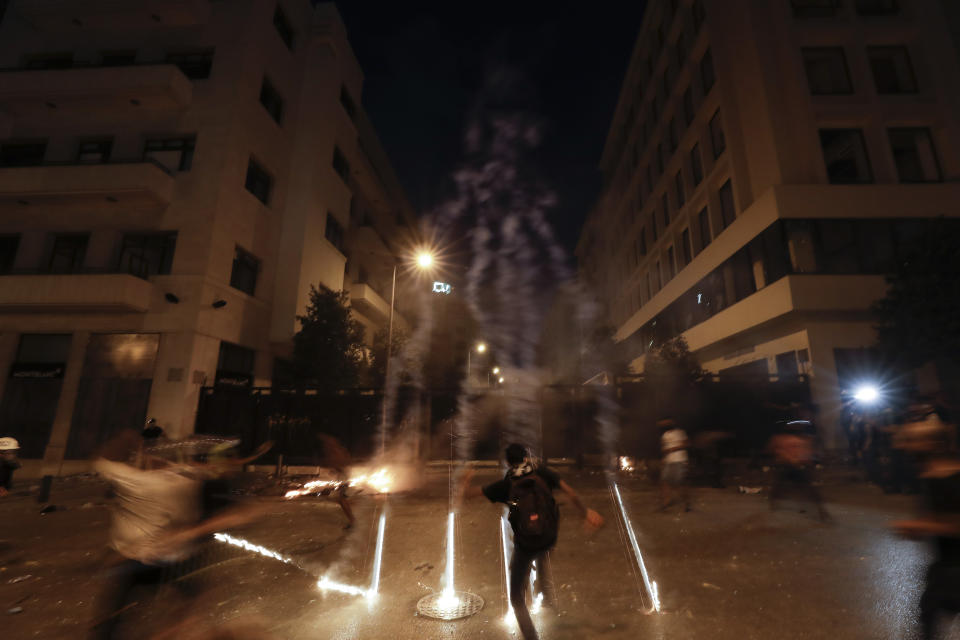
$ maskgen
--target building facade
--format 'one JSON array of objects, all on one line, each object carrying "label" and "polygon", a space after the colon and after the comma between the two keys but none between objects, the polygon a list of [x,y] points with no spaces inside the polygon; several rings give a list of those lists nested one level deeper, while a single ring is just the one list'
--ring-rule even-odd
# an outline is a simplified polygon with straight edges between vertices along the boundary
[{"label": "building facade", "polygon": [[926,224],[939,217],[960,218],[959,81],[956,52],[941,0],[656,0],[648,6],[600,163],[606,185],[584,228],[577,248],[582,272],[601,297],[637,372],[642,372],[644,353],[655,337],[683,335],[704,368],[721,375],[809,376],[828,445],[841,445],[838,423],[841,389],[855,383],[875,336],[868,307],[886,293],[884,274],[909,251]]},{"label": "building facade", "polygon": [[287,356],[312,284],[349,291],[354,312],[371,337],[389,318],[390,275],[399,250],[397,240],[414,234],[415,219],[360,103],[363,77],[334,4],[294,0],[12,0],[0,30],[0,431],[21,440],[22,455],[47,474],[75,470],[109,434],[153,416],[174,438],[192,433],[200,388],[205,385],[270,385],[278,362]]}]

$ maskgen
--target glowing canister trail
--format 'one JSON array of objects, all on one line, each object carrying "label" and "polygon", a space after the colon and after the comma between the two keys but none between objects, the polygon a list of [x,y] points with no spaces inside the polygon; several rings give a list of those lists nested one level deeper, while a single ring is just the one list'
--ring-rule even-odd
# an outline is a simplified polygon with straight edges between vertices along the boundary
[{"label": "glowing canister trail", "polygon": [[375,552],[375,558],[374,562],[370,588],[367,594],[369,597],[376,596],[379,588],[381,565],[381,561],[385,528],[385,511],[380,516]]},{"label": "glowing canister trail", "polygon": [[511,602],[510,579],[509,575],[510,553],[507,529],[507,519],[502,516],[500,521],[501,527],[501,536],[503,553],[504,571],[506,587],[507,601],[508,610],[504,620],[506,624],[511,624],[514,620],[514,614]]},{"label": "glowing canister trail", "polygon": [[660,603],[658,595],[658,590],[656,582],[650,580],[645,565],[634,530],[621,497],[618,486],[615,482],[611,482],[616,501],[622,517],[645,585],[650,594],[653,606],[652,611],[660,612]]},{"label": "glowing canister trail", "polygon": [[454,528],[455,516],[454,512],[449,512],[448,518],[445,577],[445,583],[444,594],[451,594],[455,592],[454,581]]},{"label": "glowing canister trail", "polygon": [[324,576],[317,583],[317,587],[323,590],[331,590],[350,595],[360,596],[369,595],[369,591],[365,590],[361,588],[334,581]]},{"label": "glowing canister trail", "polygon": [[224,533],[215,533],[213,537],[215,540],[229,544],[258,554],[262,556],[277,560],[287,564],[296,565],[296,563],[291,559],[263,546],[252,543],[244,539],[235,537]]}]

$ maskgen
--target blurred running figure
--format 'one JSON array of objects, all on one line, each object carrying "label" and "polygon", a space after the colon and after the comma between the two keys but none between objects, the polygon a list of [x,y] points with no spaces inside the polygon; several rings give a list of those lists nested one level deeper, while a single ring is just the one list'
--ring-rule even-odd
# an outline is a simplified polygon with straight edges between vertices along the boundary
[{"label": "blurred running figure", "polygon": [[504,478],[480,488],[469,486],[475,471],[471,468],[464,472],[459,493],[460,498],[484,495],[490,502],[506,504],[509,508],[509,518],[514,534],[514,546],[510,567],[510,599],[524,640],[536,640],[538,635],[531,619],[526,600],[531,566],[536,561],[542,590],[548,604],[555,604],[548,552],[557,541],[559,512],[552,493],[556,489],[563,491],[583,515],[586,529],[595,530],[603,525],[604,519],[595,511],[584,506],[576,492],[553,471],[534,463],[523,445],[515,443],[506,447],[505,456],[509,468]]},{"label": "blurred running figure", "polygon": [[337,439],[321,432],[318,437],[323,447],[324,465],[330,468],[334,471],[339,482],[339,486],[332,490],[336,492],[336,500],[348,521],[343,529],[351,529],[355,523],[355,517],[349,502],[348,493],[349,477],[348,470],[351,460],[350,454]]},{"label": "blurred running figure", "polygon": [[12,483],[14,471],[20,468],[20,464],[16,457],[19,450],[19,444],[17,440],[11,437],[2,437],[0,440],[0,497],[6,497],[12,487]]},{"label": "blurred running figure", "polygon": [[897,431],[894,445],[917,457],[920,470],[919,475],[924,487],[924,514],[922,518],[894,522],[890,526],[901,535],[913,539],[928,539],[933,542],[935,557],[927,572],[925,590],[920,599],[921,620],[925,640],[932,640],[937,637],[940,612],[960,613],[960,462],[950,447],[951,435],[948,425],[944,424],[931,405],[912,405],[909,421]]},{"label": "blurred running figure", "polygon": [[831,518],[824,505],[821,493],[813,481],[814,451],[814,440],[812,423],[806,420],[792,420],[783,425],[781,430],[771,438],[770,447],[775,461],[776,469],[769,493],[769,503],[771,510],[775,510],[777,501],[791,485],[810,499],[816,505],[821,522],[829,522]]},{"label": "blurred running figure", "polygon": [[676,422],[671,418],[666,418],[657,422],[662,431],[661,440],[661,447],[663,456],[660,479],[661,497],[660,511],[665,511],[673,501],[672,494],[673,490],[677,490],[684,505],[685,511],[690,511],[689,491],[687,486],[688,466],[688,452],[689,444],[686,432],[677,426]]}]

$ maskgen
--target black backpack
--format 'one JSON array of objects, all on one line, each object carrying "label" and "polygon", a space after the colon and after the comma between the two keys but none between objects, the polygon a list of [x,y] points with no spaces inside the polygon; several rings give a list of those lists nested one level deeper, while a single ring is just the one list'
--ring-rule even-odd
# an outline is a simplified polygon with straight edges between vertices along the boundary
[{"label": "black backpack", "polygon": [[527,552],[537,552],[549,549],[555,544],[558,536],[559,511],[551,490],[543,478],[535,471],[523,476],[509,478],[510,486],[508,495],[509,519],[513,529],[516,544]]}]

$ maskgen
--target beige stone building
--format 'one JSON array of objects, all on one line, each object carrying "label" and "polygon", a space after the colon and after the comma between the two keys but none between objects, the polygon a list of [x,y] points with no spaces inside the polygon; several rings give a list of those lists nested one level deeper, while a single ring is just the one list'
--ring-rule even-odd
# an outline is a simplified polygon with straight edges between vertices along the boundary
[{"label": "beige stone building", "polygon": [[361,105],[363,76],[334,5],[290,0],[12,0],[0,28],[0,415],[0,432],[18,437],[34,472],[56,473],[74,470],[108,434],[152,416],[174,436],[192,433],[200,388],[212,384],[270,385],[278,359],[287,355],[312,283],[350,291],[354,312],[371,334],[388,321],[391,271],[403,239],[413,235],[416,221]]},{"label": "beige stone building", "polygon": [[868,350],[875,338],[868,309],[885,291],[884,273],[907,252],[923,225],[937,216],[960,217],[960,80],[957,58],[941,0],[655,0],[650,2],[629,66],[601,162],[606,187],[585,225],[578,247],[581,269],[607,306],[619,339],[635,358],[633,368],[642,373],[644,352],[655,332],[684,336],[704,367],[721,375],[812,376],[814,400],[822,407],[821,422],[828,444],[839,447],[838,413],[841,390],[870,376]]}]

